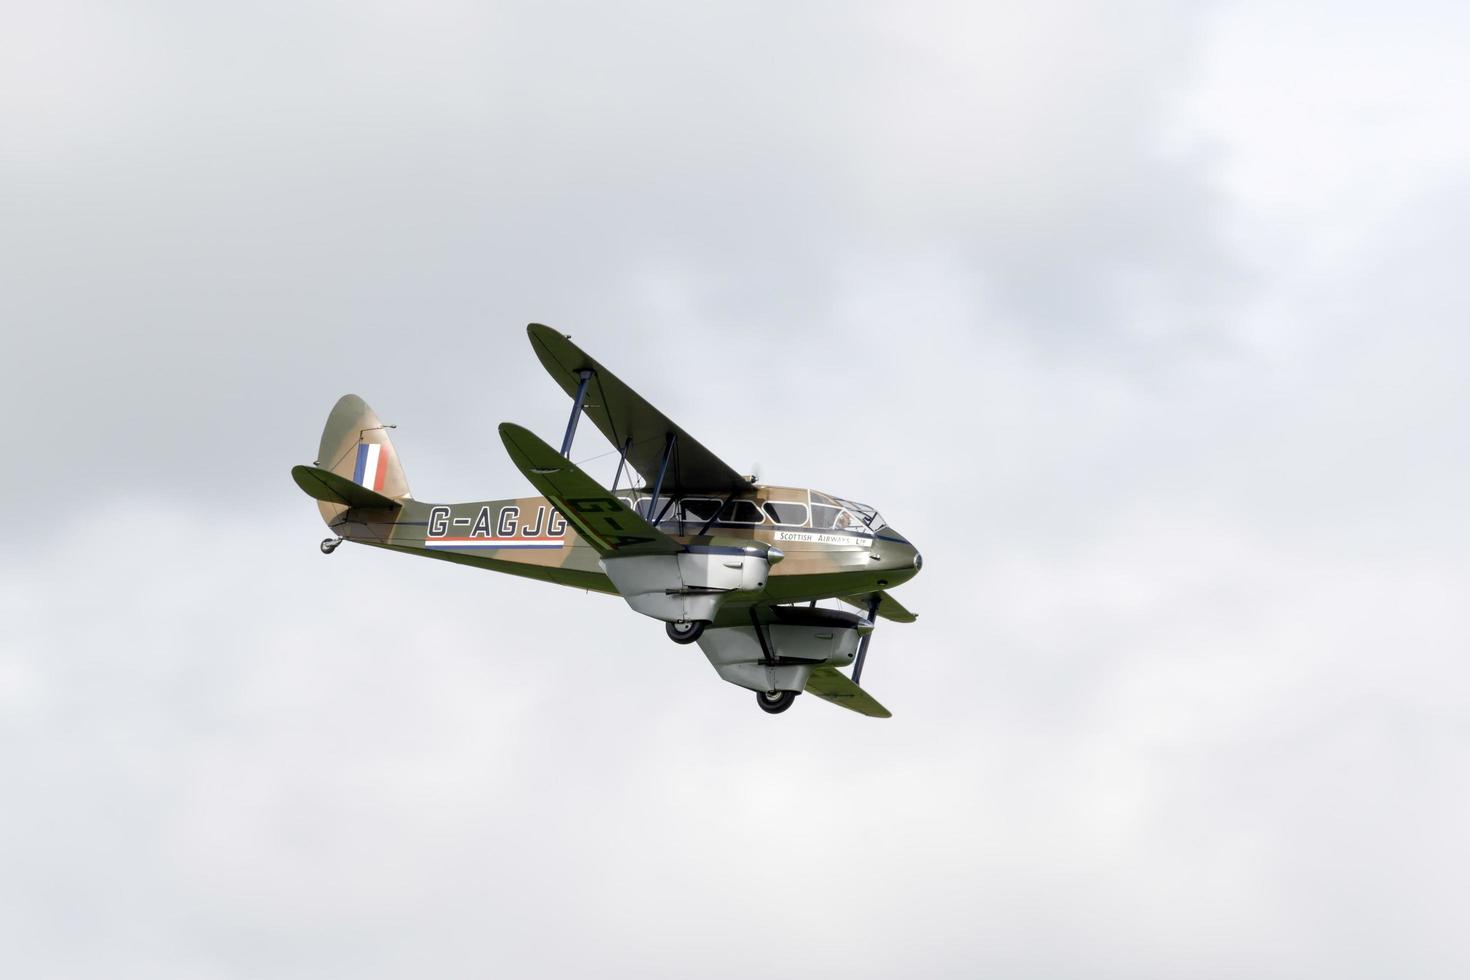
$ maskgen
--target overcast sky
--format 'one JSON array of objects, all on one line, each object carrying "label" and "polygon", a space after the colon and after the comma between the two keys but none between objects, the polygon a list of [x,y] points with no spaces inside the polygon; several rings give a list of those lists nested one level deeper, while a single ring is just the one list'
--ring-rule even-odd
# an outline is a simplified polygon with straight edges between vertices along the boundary
[{"label": "overcast sky", "polygon": [[[1465,977],[1470,810],[1470,576],[1467,247],[1470,243],[1470,10],[1456,3],[950,4],[0,3],[0,309],[8,526],[0,573],[0,974],[26,978],[481,977]],[[313,458],[326,412],[341,393],[358,392],[390,423],[416,497],[437,502],[528,494],[493,429],[511,419],[556,440],[569,406],[525,341],[532,319],[565,331],[733,466],[874,503],[925,552],[925,572],[898,592],[920,622],[879,627],[864,680],[896,717],[874,722],[807,698],[775,718],[618,600],[350,546],[323,558],[320,520],[287,471]],[[584,425],[577,458],[608,448]]]}]

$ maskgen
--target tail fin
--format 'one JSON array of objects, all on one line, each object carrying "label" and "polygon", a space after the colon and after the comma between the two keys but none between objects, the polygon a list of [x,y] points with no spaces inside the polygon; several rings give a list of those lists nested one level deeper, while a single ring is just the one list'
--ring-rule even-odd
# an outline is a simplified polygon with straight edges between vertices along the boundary
[{"label": "tail fin", "polygon": [[358,395],[348,394],[339,399],[327,419],[314,468],[296,467],[292,475],[303,489],[318,500],[324,518],[330,525],[349,504],[360,506],[388,506],[411,497],[405,475],[386,428],[368,405]]},{"label": "tail fin", "polygon": [[371,408],[356,394],[348,394],[339,399],[329,415],[322,435],[316,462],[317,466],[343,477],[367,489],[391,498],[402,499],[411,497],[404,472],[386,429]]}]

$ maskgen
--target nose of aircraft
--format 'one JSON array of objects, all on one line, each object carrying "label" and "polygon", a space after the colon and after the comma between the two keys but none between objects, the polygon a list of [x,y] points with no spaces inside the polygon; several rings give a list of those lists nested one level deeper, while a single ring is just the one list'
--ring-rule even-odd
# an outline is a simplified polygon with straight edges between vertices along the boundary
[{"label": "nose of aircraft", "polygon": [[885,527],[882,532],[882,548],[880,557],[884,568],[893,572],[905,580],[916,574],[922,567],[922,555],[906,537],[891,527]]}]

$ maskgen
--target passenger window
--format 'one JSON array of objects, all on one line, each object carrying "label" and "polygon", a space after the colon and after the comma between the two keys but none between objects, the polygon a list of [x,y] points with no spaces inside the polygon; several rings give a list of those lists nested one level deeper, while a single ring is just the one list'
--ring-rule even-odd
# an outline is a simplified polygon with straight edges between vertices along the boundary
[{"label": "passenger window", "polygon": [[719,511],[720,500],[692,498],[682,501],[682,520],[686,522],[697,522],[702,523],[711,519]]},{"label": "passenger window", "polygon": [[795,526],[806,525],[807,515],[806,505],[798,503],[769,501],[764,504],[765,513],[778,525]]},{"label": "passenger window", "polygon": [[650,513],[650,506],[653,502],[653,498],[649,496],[639,498],[634,508],[637,513],[647,521],[652,523],[655,517],[661,512],[663,522],[667,523],[676,516],[676,509],[671,504],[670,498],[665,495],[657,499],[657,512]]},{"label": "passenger window", "polygon": [[762,513],[753,502],[746,500],[735,500],[727,504],[721,512],[720,521],[727,523],[755,525],[763,522]]}]

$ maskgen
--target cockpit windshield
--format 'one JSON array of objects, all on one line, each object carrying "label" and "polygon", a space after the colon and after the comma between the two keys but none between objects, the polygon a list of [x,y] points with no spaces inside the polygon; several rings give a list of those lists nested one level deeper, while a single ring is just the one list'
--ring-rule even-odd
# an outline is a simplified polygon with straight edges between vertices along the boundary
[{"label": "cockpit windshield", "polygon": [[858,516],[866,527],[875,532],[881,528],[887,526],[887,522],[874,507],[864,504],[839,498],[835,498],[846,508]]},{"label": "cockpit windshield", "polygon": [[816,528],[841,530],[848,529],[875,532],[888,524],[874,507],[853,501],[812,492],[811,496],[812,502],[812,526]]}]

